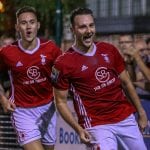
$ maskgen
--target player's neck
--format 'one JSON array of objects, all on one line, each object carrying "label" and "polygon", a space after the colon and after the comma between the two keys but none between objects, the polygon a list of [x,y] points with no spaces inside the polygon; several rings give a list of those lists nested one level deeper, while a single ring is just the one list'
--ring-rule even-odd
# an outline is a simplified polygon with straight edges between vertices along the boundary
[{"label": "player's neck", "polygon": [[75,43],[74,45],[73,43],[73,46],[76,50],[77,48],[79,52],[80,51],[83,53],[89,53],[93,51],[94,45],[93,43],[90,47],[81,46]]},{"label": "player's neck", "polygon": [[23,48],[28,50],[32,50],[36,48],[38,40],[37,42],[37,38],[36,38],[31,41],[20,40],[22,41],[20,42]]}]

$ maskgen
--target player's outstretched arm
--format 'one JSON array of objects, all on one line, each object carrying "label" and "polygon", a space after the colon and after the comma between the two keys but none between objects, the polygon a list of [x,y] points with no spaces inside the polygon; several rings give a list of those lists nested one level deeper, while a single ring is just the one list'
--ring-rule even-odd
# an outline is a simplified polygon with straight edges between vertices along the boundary
[{"label": "player's outstretched arm", "polygon": [[78,133],[82,142],[86,144],[89,144],[90,140],[90,134],[84,129],[80,126],[73,116],[67,104],[67,100],[68,90],[66,90],[62,91],[55,88],[54,87],[54,91],[55,103],[57,108],[59,112],[65,121]]}]

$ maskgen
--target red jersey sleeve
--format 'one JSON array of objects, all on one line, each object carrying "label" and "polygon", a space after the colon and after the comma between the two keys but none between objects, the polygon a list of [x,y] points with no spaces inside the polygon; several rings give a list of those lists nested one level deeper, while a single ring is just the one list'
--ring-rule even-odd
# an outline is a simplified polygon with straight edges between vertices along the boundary
[{"label": "red jersey sleeve", "polygon": [[54,64],[54,66],[53,66],[51,75],[53,86],[58,89],[65,90],[69,88],[69,74],[67,66],[67,64],[65,63],[65,59],[63,59],[63,55],[62,55],[58,57]]},{"label": "red jersey sleeve", "polygon": [[115,60],[114,58],[115,62],[114,61],[116,71],[120,74],[124,69],[125,71],[125,63],[123,58],[119,52],[119,50],[115,47],[113,47],[114,52],[114,56]]}]

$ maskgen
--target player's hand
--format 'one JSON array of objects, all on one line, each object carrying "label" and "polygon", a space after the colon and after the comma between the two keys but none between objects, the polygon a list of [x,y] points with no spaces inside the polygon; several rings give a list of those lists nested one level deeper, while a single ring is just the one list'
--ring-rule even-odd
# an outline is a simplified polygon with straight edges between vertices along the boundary
[{"label": "player's hand", "polygon": [[5,113],[9,112],[13,112],[15,110],[16,106],[13,102],[9,101],[6,97],[3,97],[3,100],[1,102],[3,109]]},{"label": "player's hand", "polygon": [[145,132],[144,131],[148,123],[147,117],[145,112],[143,109],[142,112],[141,111],[138,115],[138,124],[141,131],[141,132]]},{"label": "player's hand", "polygon": [[91,135],[84,129],[82,129],[79,133],[79,135],[82,143],[83,142],[85,144],[90,144],[91,139]]}]

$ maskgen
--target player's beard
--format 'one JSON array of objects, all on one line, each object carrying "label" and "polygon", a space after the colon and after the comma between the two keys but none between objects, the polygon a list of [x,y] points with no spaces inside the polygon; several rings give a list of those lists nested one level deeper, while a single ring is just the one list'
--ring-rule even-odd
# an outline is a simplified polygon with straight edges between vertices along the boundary
[{"label": "player's beard", "polygon": [[91,34],[85,35],[83,36],[82,39],[83,46],[88,49],[93,45],[94,33],[89,33]]}]

